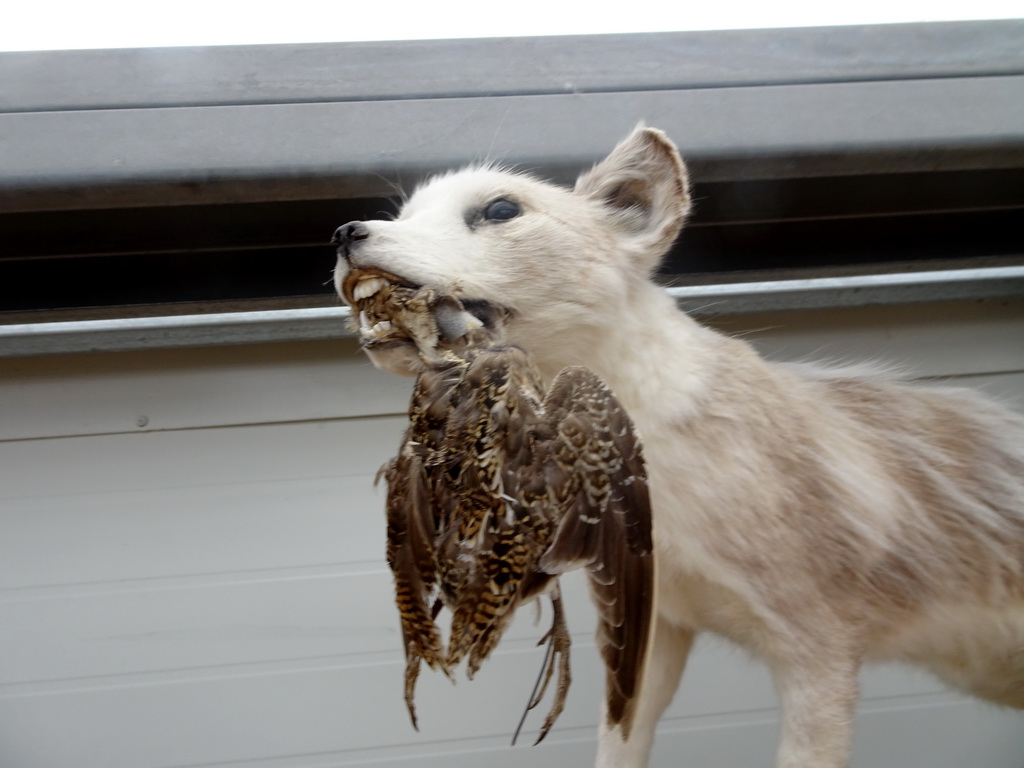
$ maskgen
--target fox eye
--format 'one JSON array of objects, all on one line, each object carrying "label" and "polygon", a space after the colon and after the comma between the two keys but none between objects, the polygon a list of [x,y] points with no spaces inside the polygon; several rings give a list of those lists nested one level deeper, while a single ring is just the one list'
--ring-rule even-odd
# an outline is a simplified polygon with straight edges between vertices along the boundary
[{"label": "fox eye", "polygon": [[517,217],[521,212],[519,205],[513,201],[506,198],[499,198],[489,203],[484,209],[483,214],[484,219],[490,221],[506,221]]}]

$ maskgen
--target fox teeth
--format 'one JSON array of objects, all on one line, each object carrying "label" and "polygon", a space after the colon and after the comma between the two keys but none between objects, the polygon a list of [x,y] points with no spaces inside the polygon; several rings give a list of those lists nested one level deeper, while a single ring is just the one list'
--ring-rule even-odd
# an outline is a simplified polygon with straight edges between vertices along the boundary
[{"label": "fox teeth", "polygon": [[391,321],[383,320],[371,325],[370,321],[365,311],[360,311],[359,320],[360,318],[360,332],[363,336],[370,337],[378,337],[392,330],[393,326]]},{"label": "fox teeth", "polygon": [[372,296],[387,284],[384,279],[377,277],[369,277],[360,281],[353,289],[353,298],[358,301],[366,299]]}]

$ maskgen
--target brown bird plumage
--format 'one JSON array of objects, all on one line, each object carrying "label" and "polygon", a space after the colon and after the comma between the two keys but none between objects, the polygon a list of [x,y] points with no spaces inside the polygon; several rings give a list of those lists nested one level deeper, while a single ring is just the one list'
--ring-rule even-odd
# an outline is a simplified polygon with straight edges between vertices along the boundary
[{"label": "brown bird plumage", "polygon": [[[456,298],[388,283],[368,297],[352,298],[360,276],[351,277],[346,296],[360,312],[364,335],[375,337],[370,343],[415,343],[421,364],[409,410],[410,421],[398,455],[380,470],[387,483],[388,562],[393,572],[407,661],[405,698],[415,726],[414,689],[421,662],[448,675],[465,658],[470,679],[495,647],[519,605],[546,592],[553,600],[554,624],[541,641],[550,643],[541,685],[528,706],[536,707],[556,670],[558,678],[554,703],[542,726],[538,743],[561,713],[569,683],[569,637],[558,589],[557,574],[585,566],[599,615],[598,642],[607,672],[607,719],[628,735],[648,641],[653,597],[653,563],[646,473],[640,443],[628,416],[603,381],[584,367],[565,368],[546,392],[527,352],[501,340],[502,312],[496,307],[464,304]],[[434,619],[444,605],[453,615],[446,648]]]}]

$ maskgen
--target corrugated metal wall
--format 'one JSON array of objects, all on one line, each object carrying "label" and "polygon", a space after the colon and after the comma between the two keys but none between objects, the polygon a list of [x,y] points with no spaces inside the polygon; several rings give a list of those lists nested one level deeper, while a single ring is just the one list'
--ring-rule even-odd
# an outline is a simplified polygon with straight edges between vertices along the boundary
[{"label": "corrugated metal wall", "polygon": [[[602,682],[591,639],[592,615],[579,579],[571,579],[569,613],[575,640],[574,681],[566,711],[543,746],[509,748],[508,742],[542,659],[534,643],[543,630],[524,615],[477,680],[452,687],[438,675],[424,674],[418,696],[421,732],[411,729],[402,702],[402,654],[383,551],[382,493],[373,487],[374,472],[398,444],[410,382],[375,372],[350,340],[7,359],[0,361],[0,762],[4,768],[325,768],[329,766],[583,766],[592,760]],[[878,359],[906,363],[918,378],[946,378],[985,389],[1024,409],[1024,298],[973,302],[725,317],[715,321],[730,332],[746,334],[774,359]],[[867,672],[855,748],[859,768],[1020,768],[1024,763],[1024,724],[1019,713],[999,711],[964,699],[917,672],[886,666]],[[769,765],[775,744],[775,700],[767,673],[741,653],[708,638],[700,647],[660,731],[653,767]]]}]

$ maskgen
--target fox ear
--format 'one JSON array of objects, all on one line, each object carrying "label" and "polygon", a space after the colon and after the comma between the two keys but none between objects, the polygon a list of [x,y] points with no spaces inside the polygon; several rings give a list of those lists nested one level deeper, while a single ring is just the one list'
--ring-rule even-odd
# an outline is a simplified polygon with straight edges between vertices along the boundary
[{"label": "fox ear", "polygon": [[687,171],[676,147],[661,130],[640,126],[603,160],[578,178],[575,187],[576,193],[600,203],[611,211],[612,219],[638,257],[645,261],[644,267],[652,272],[680,232],[691,204]]}]

